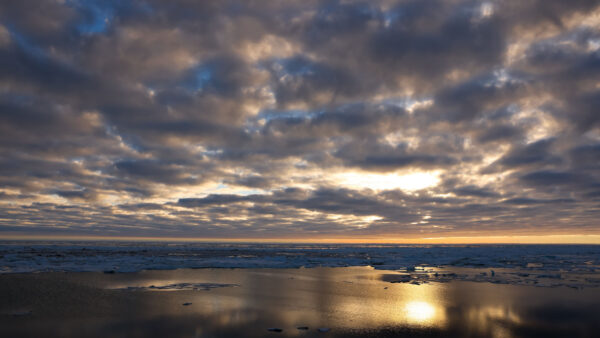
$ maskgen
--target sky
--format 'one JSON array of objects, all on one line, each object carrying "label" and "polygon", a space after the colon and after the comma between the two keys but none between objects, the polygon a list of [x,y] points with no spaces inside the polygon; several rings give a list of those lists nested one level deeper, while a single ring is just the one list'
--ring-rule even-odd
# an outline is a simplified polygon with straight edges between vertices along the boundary
[{"label": "sky", "polygon": [[459,0],[340,1],[41,0],[0,2],[0,237],[72,237],[256,240],[459,242],[521,239],[600,242],[600,1],[578,0],[463,1]]}]

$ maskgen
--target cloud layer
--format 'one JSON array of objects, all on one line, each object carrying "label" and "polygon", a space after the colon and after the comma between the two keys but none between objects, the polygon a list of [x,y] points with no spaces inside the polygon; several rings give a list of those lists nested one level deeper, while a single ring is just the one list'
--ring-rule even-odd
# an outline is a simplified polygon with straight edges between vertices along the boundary
[{"label": "cloud layer", "polygon": [[37,0],[0,3],[0,234],[253,238],[397,238],[494,235],[600,234],[600,49],[600,7],[597,0],[457,1],[152,1]]}]

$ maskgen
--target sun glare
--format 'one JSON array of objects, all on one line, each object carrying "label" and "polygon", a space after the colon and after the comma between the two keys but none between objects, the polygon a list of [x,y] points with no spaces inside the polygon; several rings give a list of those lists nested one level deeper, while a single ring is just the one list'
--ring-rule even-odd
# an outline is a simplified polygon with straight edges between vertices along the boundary
[{"label": "sun glare", "polygon": [[405,174],[395,173],[384,174],[357,172],[345,172],[334,175],[334,180],[339,184],[346,187],[354,189],[361,189],[384,190],[399,189],[407,191],[414,191],[423,189],[437,185],[440,181],[438,172],[417,172]]},{"label": "sun glare", "polygon": [[406,314],[407,319],[411,322],[420,323],[425,323],[430,321],[435,315],[435,308],[430,304],[426,302],[422,301],[414,301],[406,304],[404,309]]}]

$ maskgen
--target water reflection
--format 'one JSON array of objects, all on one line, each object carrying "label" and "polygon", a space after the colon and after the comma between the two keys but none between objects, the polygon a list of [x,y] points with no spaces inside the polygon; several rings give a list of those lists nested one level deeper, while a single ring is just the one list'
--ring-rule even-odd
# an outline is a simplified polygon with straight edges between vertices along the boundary
[{"label": "water reflection", "polygon": [[405,304],[404,309],[407,320],[410,322],[418,324],[430,324],[434,322],[433,320],[436,314],[436,309],[430,304],[426,302],[420,301],[413,301]]},{"label": "water reflection", "polygon": [[[54,330],[48,325],[58,325],[72,333],[64,336],[100,336],[160,336],[235,337],[248,336],[261,337],[266,335],[266,328],[278,327],[284,330],[279,336],[318,336],[317,327],[328,327],[332,329],[328,336],[351,336],[357,332],[374,332],[372,336],[378,336],[378,330],[392,330],[392,336],[413,335],[458,336],[514,337],[526,332],[528,336],[586,336],[600,329],[598,314],[592,310],[600,306],[600,295],[592,290],[551,289],[467,282],[433,283],[418,285],[407,283],[389,283],[381,280],[381,272],[365,268],[316,269],[287,270],[178,270],[109,275],[95,274],[61,275],[55,286],[51,277],[41,283],[39,274],[30,286],[18,284],[19,289],[28,289],[30,300],[20,303],[11,289],[0,290],[0,312],[10,308],[26,308],[36,315],[20,318],[0,316],[0,336],[33,336]],[[138,289],[113,290],[119,288],[182,283],[236,284],[240,287],[177,290],[170,292],[154,292]],[[51,311],[59,303],[64,315],[59,318]],[[96,292],[88,287],[93,282],[105,289]],[[309,326],[312,331],[299,331],[297,326]],[[49,299],[45,290],[51,290],[56,295]],[[37,306],[31,299],[43,299]],[[6,282],[12,276],[2,276]],[[84,326],[94,325],[94,331]],[[13,299],[9,305],[5,299]]]},{"label": "water reflection", "polygon": [[[317,268],[313,269],[270,270],[188,270],[148,272],[141,278],[131,280],[123,279],[114,282],[112,286],[145,285],[168,283],[213,283],[238,284],[236,288],[179,293],[185,296],[171,303],[170,311],[175,313],[190,312],[215,317],[213,322],[222,325],[249,325],[254,322],[265,321],[264,325],[271,327],[324,326],[342,329],[375,329],[383,327],[409,327],[442,330],[454,330],[458,328],[477,335],[503,337],[511,335],[507,326],[518,327],[526,324],[514,303],[530,290],[543,290],[485,283],[430,283],[419,285],[407,283],[388,283],[381,280],[386,273],[364,268]],[[193,302],[194,306],[182,309],[181,304],[184,300]]]}]

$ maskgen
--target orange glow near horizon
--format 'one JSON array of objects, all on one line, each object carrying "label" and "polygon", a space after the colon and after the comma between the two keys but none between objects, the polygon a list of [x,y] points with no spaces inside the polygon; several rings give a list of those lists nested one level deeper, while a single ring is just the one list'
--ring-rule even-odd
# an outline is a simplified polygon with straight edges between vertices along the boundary
[{"label": "orange glow near horizon", "polygon": [[596,244],[600,244],[600,235],[592,234],[571,234],[565,235],[525,236],[474,236],[407,238],[393,238],[389,237],[383,238],[289,238],[192,238],[170,237],[132,237],[88,236],[50,236],[0,235],[0,240],[68,240],[135,241],[183,242],[246,243],[294,243],[369,244]]}]

